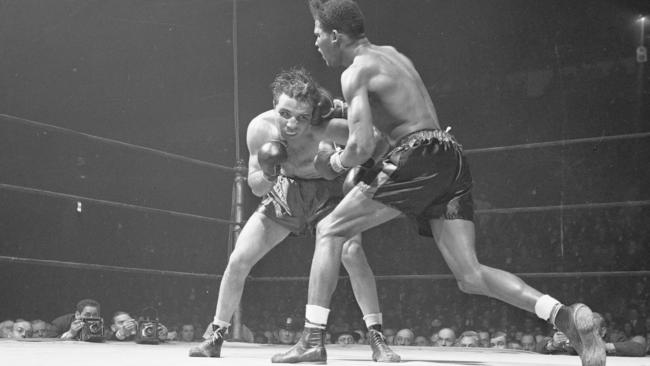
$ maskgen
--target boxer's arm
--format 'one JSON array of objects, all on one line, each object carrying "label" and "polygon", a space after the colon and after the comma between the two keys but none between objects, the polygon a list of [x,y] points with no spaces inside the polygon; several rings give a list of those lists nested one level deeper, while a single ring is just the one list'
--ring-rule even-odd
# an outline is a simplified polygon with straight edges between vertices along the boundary
[{"label": "boxer's arm", "polygon": [[274,182],[265,178],[264,173],[259,163],[258,156],[258,152],[264,143],[273,139],[273,137],[269,131],[270,127],[260,115],[252,120],[247,129],[247,144],[249,152],[248,177],[248,183],[252,191],[255,195],[260,197],[267,193],[273,186]]},{"label": "boxer's arm", "polygon": [[343,151],[340,156],[341,162],[344,167],[351,167],[359,165],[363,163],[371,157],[374,150],[376,142],[371,109],[369,101],[367,85],[370,77],[368,69],[361,66],[353,64],[345,71],[341,77],[343,95],[348,103],[348,125],[349,135]]},{"label": "boxer's arm", "polygon": [[322,141],[330,141],[335,143],[338,145],[343,146],[347,143],[348,137],[348,123],[346,119],[335,118],[330,120],[323,124],[321,128],[318,128],[318,130],[314,129],[318,134],[318,139]]}]

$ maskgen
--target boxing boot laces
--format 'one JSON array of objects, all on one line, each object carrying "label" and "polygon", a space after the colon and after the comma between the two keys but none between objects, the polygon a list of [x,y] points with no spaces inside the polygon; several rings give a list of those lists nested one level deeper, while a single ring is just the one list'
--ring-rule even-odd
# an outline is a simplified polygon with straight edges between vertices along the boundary
[{"label": "boxing boot laces", "polygon": [[213,326],[214,331],[213,332],[208,339],[204,340],[200,345],[193,347],[189,350],[189,357],[220,357],[220,354],[224,338],[225,329]]},{"label": "boxing boot laces", "polygon": [[373,352],[372,357],[373,361],[378,362],[400,362],[401,357],[397,354],[387,345],[386,340],[382,332],[375,329],[369,329],[369,342]]},{"label": "boxing boot laces", "polygon": [[272,357],[272,363],[306,363],[325,364],[327,360],[327,353],[324,345],[325,329],[305,327],[299,341],[285,353],[277,354]]},{"label": "boxing boot laces", "polygon": [[593,313],[586,305],[578,303],[568,307],[563,305],[562,306],[555,317],[554,325],[568,337],[571,346],[575,348],[579,355],[583,366],[605,366],[606,362],[606,350],[604,341],[600,336],[597,328],[593,320]]}]

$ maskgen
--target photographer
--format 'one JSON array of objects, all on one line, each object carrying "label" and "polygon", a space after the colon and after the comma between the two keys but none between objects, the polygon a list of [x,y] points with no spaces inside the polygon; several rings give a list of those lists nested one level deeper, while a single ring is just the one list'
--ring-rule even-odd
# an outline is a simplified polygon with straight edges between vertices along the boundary
[{"label": "photographer", "polygon": [[110,327],[111,333],[108,339],[121,341],[134,340],[137,332],[137,321],[131,317],[129,313],[121,311],[114,312],[112,319],[112,323]]},{"label": "photographer", "polygon": [[[593,314],[595,324],[598,330],[599,335],[605,340],[606,351],[607,355],[612,356],[641,357],[645,357],[646,342],[645,338],[641,336],[634,337],[628,341],[623,337],[616,339],[610,339],[606,336],[608,331],[607,322],[599,313],[595,312]],[[564,334],[558,331],[554,333],[553,337],[547,340],[546,344],[541,348],[540,353],[549,354],[576,354],[576,352]]]},{"label": "photographer", "polygon": [[[67,314],[61,316],[53,320],[52,323],[56,329],[58,337],[65,340],[91,340],[100,340],[104,334],[103,323],[100,317],[100,305],[97,301],[90,299],[83,299],[77,303],[75,313]],[[87,339],[83,339],[82,333],[86,334],[90,333],[92,337],[88,337]],[[85,326],[91,332],[82,332]]]},{"label": "photographer", "polygon": [[122,311],[116,311],[112,318],[112,323],[110,327],[110,334],[106,338],[110,340],[123,341],[135,341],[139,343],[148,343],[152,344],[167,341],[168,331],[167,327],[156,320],[151,320],[148,318],[141,317],[137,320],[131,317],[129,313]]}]

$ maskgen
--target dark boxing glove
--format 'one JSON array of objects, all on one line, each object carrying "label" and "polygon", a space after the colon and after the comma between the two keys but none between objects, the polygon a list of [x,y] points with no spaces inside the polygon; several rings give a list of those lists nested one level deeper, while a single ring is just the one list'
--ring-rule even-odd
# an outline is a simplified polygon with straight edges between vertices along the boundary
[{"label": "dark boxing glove", "polygon": [[285,162],[288,158],[287,149],[285,144],[279,141],[270,141],[263,144],[260,148],[257,154],[258,161],[264,175],[264,178],[270,181],[275,180],[280,173],[281,169],[281,164]]},{"label": "dark boxing glove", "polygon": [[333,150],[319,150],[317,154],[314,159],[314,164],[315,168],[322,176],[324,178],[328,180],[332,180],[345,172],[348,168],[343,167],[340,161],[340,156],[341,152]]},{"label": "dark boxing glove", "polygon": [[340,118],[347,119],[347,104],[341,99],[332,98],[328,91],[322,88],[319,88],[320,94],[320,99],[317,105],[314,109],[314,113],[311,124],[318,125],[327,121],[333,118]]},{"label": "dark boxing glove", "polygon": [[353,168],[349,171],[344,181],[342,190],[344,195],[348,193],[352,188],[362,181],[367,184],[370,184],[376,177],[381,170],[381,166],[380,168],[372,157],[365,162],[361,165]]}]

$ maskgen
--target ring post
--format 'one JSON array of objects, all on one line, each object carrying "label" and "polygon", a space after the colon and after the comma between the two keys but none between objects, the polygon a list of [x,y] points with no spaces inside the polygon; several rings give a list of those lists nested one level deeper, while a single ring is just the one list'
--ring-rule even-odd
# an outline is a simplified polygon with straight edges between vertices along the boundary
[{"label": "ring post", "polygon": [[[236,164],[235,168],[234,191],[232,215],[233,215],[232,220],[234,223],[232,226],[232,239],[228,244],[228,257],[231,255],[242,228],[244,209],[244,187],[247,176],[247,169],[243,159],[239,159]],[[233,340],[242,340],[241,306],[239,303],[233,315],[232,323],[233,325]]]}]

